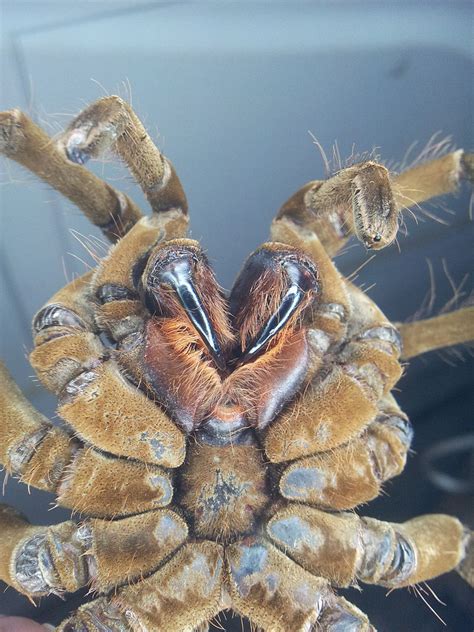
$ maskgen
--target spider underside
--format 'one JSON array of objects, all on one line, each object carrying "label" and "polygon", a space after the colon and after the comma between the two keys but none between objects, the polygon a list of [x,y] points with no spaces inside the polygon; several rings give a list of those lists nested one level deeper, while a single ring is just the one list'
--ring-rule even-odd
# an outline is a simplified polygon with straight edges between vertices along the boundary
[{"label": "spider underside", "polygon": [[[34,345],[30,360],[41,382],[57,395],[63,427],[54,426],[28,403],[3,367],[1,385],[0,461],[9,473],[18,474],[24,483],[56,494],[58,503],[86,516],[78,523],[69,521],[50,527],[32,526],[11,507],[0,506],[0,578],[30,598],[75,591],[88,584],[97,594],[56,629],[63,631],[202,631],[221,610],[232,609],[266,632],[373,631],[367,616],[333,590],[363,582],[394,588],[413,585],[454,569],[473,585],[473,534],[454,517],[428,514],[399,525],[358,516],[352,509],[378,496],[384,482],[403,471],[412,436],[411,424],[390,393],[402,374],[401,361],[431,350],[474,339],[473,306],[407,325],[393,325],[371,299],[340,274],[331,260],[352,235],[373,250],[388,246],[396,237],[400,208],[456,190],[460,179],[474,180],[474,157],[460,149],[393,176],[382,165],[370,160],[344,168],[326,180],[309,182],[283,205],[271,227],[271,239],[249,256],[228,297],[220,289],[199,243],[187,238],[188,210],[184,191],[171,163],[158,151],[130,106],[118,97],[105,97],[85,109],[58,138],[51,139],[18,109],[0,114],[0,149],[72,200],[114,244],[95,269],[60,289],[33,320]],[[129,198],[96,177],[82,165],[111,148],[124,160],[143,190],[154,213],[146,218]]]}]

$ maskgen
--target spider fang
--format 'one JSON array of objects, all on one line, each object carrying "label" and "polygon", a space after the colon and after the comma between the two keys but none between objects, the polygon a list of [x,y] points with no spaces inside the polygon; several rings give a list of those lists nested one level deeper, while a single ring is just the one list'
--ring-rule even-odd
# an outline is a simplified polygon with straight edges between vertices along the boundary
[{"label": "spider fang", "polygon": [[152,294],[159,309],[162,303],[160,291],[164,285],[172,288],[191,322],[201,337],[218,368],[223,371],[226,366],[225,358],[213,327],[193,280],[193,269],[196,264],[196,254],[191,250],[183,250],[167,253],[165,257],[154,260],[150,269],[146,269],[144,274],[146,286]]}]

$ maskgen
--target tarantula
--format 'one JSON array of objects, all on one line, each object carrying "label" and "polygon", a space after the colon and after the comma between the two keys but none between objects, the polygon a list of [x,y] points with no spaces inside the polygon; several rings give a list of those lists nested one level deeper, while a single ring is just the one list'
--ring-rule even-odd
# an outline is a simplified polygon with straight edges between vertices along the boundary
[{"label": "tarantula", "polygon": [[[342,169],[327,180],[309,182],[283,205],[271,227],[271,239],[250,255],[227,298],[220,289],[198,242],[186,238],[188,211],[184,191],[171,163],[158,151],[131,107],[117,96],[103,98],[84,110],[58,138],[51,139],[18,109],[0,115],[1,152],[25,166],[73,201],[114,244],[96,268],[59,290],[33,319],[34,349],[29,358],[41,382],[58,396],[62,427],[54,426],[29,404],[3,368],[0,460],[8,471],[19,475],[24,483],[55,493],[59,503],[89,517],[48,527],[33,526],[10,507],[1,506],[0,578],[30,597],[76,590],[88,584],[98,595],[59,626],[59,631],[202,631],[221,610],[231,609],[267,632],[374,630],[366,616],[332,589],[362,582],[396,588],[415,584],[454,569],[473,584],[473,535],[455,517],[428,514],[398,525],[358,516],[352,509],[378,496],[383,482],[403,471],[412,435],[411,424],[390,393],[402,373],[400,360],[474,338],[473,306],[397,328],[364,293],[340,275],[331,259],[353,233],[369,248],[379,249],[393,242],[407,191],[414,203],[454,190],[461,178],[474,179],[474,156],[459,150],[392,177],[384,166],[370,160]],[[110,147],[126,162],[152,207],[152,217],[143,217],[134,202],[87,171],[83,164]]]}]

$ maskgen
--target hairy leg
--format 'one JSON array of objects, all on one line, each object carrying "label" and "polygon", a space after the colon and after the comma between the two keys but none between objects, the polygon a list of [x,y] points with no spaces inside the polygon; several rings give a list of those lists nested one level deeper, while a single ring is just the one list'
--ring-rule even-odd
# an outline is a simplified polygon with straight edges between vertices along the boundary
[{"label": "hairy leg", "polygon": [[24,166],[61,193],[79,207],[92,223],[99,227],[111,241],[115,241],[129,230],[142,215],[138,207],[124,194],[117,191],[80,165],[74,164],[59,150],[54,141],[22,112],[17,109],[0,113],[0,152]]},{"label": "hairy leg", "polygon": [[150,632],[161,632],[166,629],[175,632],[193,632],[203,626],[225,607],[222,587],[223,579],[223,553],[220,545],[207,541],[202,541],[184,545],[170,560],[151,576],[137,583],[119,588],[114,595],[91,602],[83,606],[58,627],[58,632],[69,632],[76,631],[101,632],[105,629],[115,632],[135,631],[145,629]]},{"label": "hairy leg", "polygon": [[169,473],[161,468],[134,461],[108,456],[74,438],[63,429],[54,426],[29,403],[9,375],[4,366],[0,362],[0,462],[10,474],[18,475],[23,483],[56,494],[58,504],[75,510],[97,516],[116,516],[144,511],[169,504],[172,497],[172,481]]},{"label": "hairy leg", "polygon": [[430,318],[409,323],[397,323],[396,325],[402,337],[402,359],[409,359],[430,351],[459,344],[472,343],[474,339],[474,306],[469,306]]},{"label": "hairy leg", "polygon": [[[383,522],[370,518],[361,518],[351,513],[332,514],[302,505],[293,504],[275,513],[267,525],[267,534],[277,546],[285,550],[286,554],[313,574],[328,579],[336,586],[349,586],[358,580],[394,588],[411,585],[431,579],[449,571],[460,567],[465,559],[471,535],[455,517],[438,514],[421,516],[401,524]],[[468,571],[464,568],[465,577]]]},{"label": "hairy leg", "polygon": [[[167,467],[177,467],[184,460],[185,442],[184,435],[158,406],[126,379],[113,357],[114,349],[105,348],[99,337],[99,331],[93,315],[94,298],[91,294],[90,277],[86,276],[69,284],[52,297],[51,302],[42,308],[34,319],[35,341],[36,347],[30,356],[30,360],[43,384],[59,396],[59,414],[74,430],[81,439],[117,456],[124,456]],[[112,425],[114,432],[109,432]]]},{"label": "hairy leg", "polygon": [[251,622],[266,632],[304,632],[310,630],[328,630],[349,629],[359,632],[368,632],[373,629],[368,622],[367,617],[351,604],[333,594],[326,580],[308,573],[301,565],[297,565],[270,543],[262,539],[236,543],[227,548],[227,558],[232,609],[251,620]]},{"label": "hairy leg", "polygon": [[170,210],[139,221],[122,240],[112,248],[107,257],[102,260],[91,281],[91,297],[94,301],[95,317],[98,326],[109,334],[113,341],[117,343],[143,329],[143,324],[146,313],[136,285],[139,278],[138,268],[143,268],[149,254],[154,247],[167,241],[184,237],[187,231],[187,216],[176,210]]},{"label": "hairy leg", "polygon": [[179,179],[170,161],[159,152],[141,122],[128,103],[117,96],[109,96],[98,100],[89,106],[74,119],[58,140],[58,144],[71,161],[83,164],[91,157],[97,157],[105,150],[111,148],[122,158],[143,190],[154,212],[160,213],[176,209],[187,215],[187,201]]},{"label": "hairy leg", "polygon": [[280,480],[279,487],[281,494],[287,499],[312,505],[331,510],[348,510],[379,496],[383,482],[401,473],[404,468],[413,433],[408,419],[400,409],[394,399],[389,395],[380,402],[378,415],[361,436],[338,448],[297,460],[285,469]]},{"label": "hairy leg", "polygon": [[183,519],[171,510],[157,510],[113,521],[96,519],[88,519],[78,525],[70,521],[47,527],[31,525],[8,506],[0,506],[0,525],[4,539],[0,561],[0,577],[19,591],[31,597],[75,591],[88,583],[93,590],[100,592],[108,591],[115,586],[128,583],[150,573],[183,544],[187,537],[187,527]]},{"label": "hairy leg", "polygon": [[276,219],[288,218],[310,231],[315,232],[331,257],[335,255],[354,233],[367,248],[379,249],[388,245],[395,239],[398,228],[398,220],[401,209],[421,203],[434,197],[455,191],[461,179],[474,180],[474,155],[460,150],[415,167],[397,176],[391,176],[385,167],[372,161],[360,163],[341,170],[327,180],[310,182],[295,193],[280,209]]},{"label": "hairy leg", "polygon": [[[347,283],[345,288],[350,300],[349,318],[346,328],[347,339],[340,341],[336,347],[337,362],[333,360],[325,361],[306,388],[284,410],[265,432],[264,445],[267,456],[272,462],[281,462],[332,449],[344,444],[357,435],[377,416],[379,400],[387,394],[401,376],[401,368],[398,360],[400,352],[400,341],[397,331],[370,299]],[[310,325],[308,335],[311,340],[321,341],[321,332]],[[329,344],[324,351],[331,357],[331,348]]]},{"label": "hairy leg", "polygon": [[395,199],[398,207],[402,208],[422,203],[432,198],[456,191],[462,178],[474,183],[474,155],[461,149],[438,158],[431,160],[411,168],[393,177],[393,187]]}]

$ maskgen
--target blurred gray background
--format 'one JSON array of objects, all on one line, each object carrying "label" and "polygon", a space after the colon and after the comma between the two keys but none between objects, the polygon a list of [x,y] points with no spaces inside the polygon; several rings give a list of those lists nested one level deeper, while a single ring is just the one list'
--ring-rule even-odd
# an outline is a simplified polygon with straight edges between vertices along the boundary
[{"label": "blurred gray background", "polygon": [[[207,249],[222,285],[229,288],[246,255],[268,237],[268,225],[281,203],[306,181],[324,176],[323,162],[307,131],[311,131],[329,153],[336,139],[342,156],[379,147],[383,159],[401,161],[411,143],[418,141],[417,153],[435,132],[450,135],[457,146],[474,149],[473,3],[454,2],[175,3],[102,1],[32,2],[2,0],[1,7],[1,109],[22,108],[54,135],[86,104],[110,92],[129,98],[161,149],[172,159],[185,186],[192,214],[192,233]],[[1,240],[1,355],[31,401],[52,418],[55,401],[36,385],[26,356],[31,347],[30,321],[35,311],[70,277],[92,263],[76,235],[99,235],[71,204],[13,163],[0,161]],[[412,419],[416,433],[413,453],[403,475],[387,486],[385,495],[362,510],[368,515],[400,522],[422,512],[443,511],[457,515],[473,527],[473,495],[445,493],[428,482],[420,458],[429,446],[473,431],[473,361],[465,351],[463,360],[431,354],[412,363],[401,382],[399,400]],[[457,284],[473,266],[473,223],[469,218],[470,192],[464,186],[459,195],[442,200],[453,215],[439,207],[434,209],[444,223],[428,220],[416,224],[407,213],[408,236],[399,236],[400,251],[395,245],[381,252],[360,271],[357,283],[374,287],[368,292],[394,321],[407,319],[417,311],[430,287],[427,259],[433,264],[438,310],[453,296],[444,266]],[[444,627],[413,592],[367,587],[361,592],[350,590],[345,594],[367,612],[378,630],[440,631]],[[429,583],[447,606],[442,606],[428,593],[424,596],[446,622],[445,630],[471,631],[473,618],[472,592],[453,574]],[[45,524],[64,520],[68,513],[51,507],[53,498],[8,480],[4,500],[22,509],[33,523]],[[10,589],[0,595],[0,612],[30,615],[39,621],[57,622],[83,598],[76,595],[63,604],[56,598],[43,600],[36,609]],[[122,166],[106,161],[93,164],[94,170],[146,206],[140,193]],[[370,256],[356,244],[336,261],[345,274],[353,271]],[[473,477],[474,464],[459,457],[445,464],[453,474]],[[228,621],[225,629],[240,629],[240,623]]]}]

